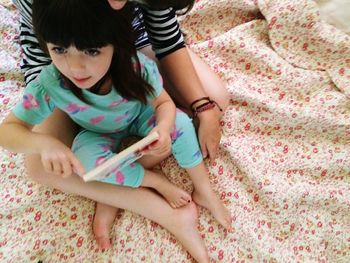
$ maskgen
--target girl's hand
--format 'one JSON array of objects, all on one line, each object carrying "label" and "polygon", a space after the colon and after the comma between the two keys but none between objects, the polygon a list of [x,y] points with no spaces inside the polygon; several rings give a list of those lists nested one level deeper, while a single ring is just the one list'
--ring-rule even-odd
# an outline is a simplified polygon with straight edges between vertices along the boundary
[{"label": "girl's hand", "polygon": [[46,172],[52,173],[56,175],[62,176],[63,178],[68,177],[74,174],[82,175],[86,172],[83,166],[73,153],[70,148],[58,140],[50,136],[44,136],[40,148],[41,161]]},{"label": "girl's hand", "polygon": [[171,152],[171,140],[170,133],[168,129],[165,129],[157,125],[154,129],[152,129],[150,133],[154,132],[158,132],[159,136],[158,140],[153,143],[147,147],[148,148],[142,150],[142,153],[146,155],[162,156]]},{"label": "girl's hand", "polygon": [[215,110],[210,110],[202,112],[198,115],[199,120],[198,137],[203,157],[205,158],[209,156],[212,162],[216,157],[218,150],[221,137],[221,132],[220,125],[219,116]]}]

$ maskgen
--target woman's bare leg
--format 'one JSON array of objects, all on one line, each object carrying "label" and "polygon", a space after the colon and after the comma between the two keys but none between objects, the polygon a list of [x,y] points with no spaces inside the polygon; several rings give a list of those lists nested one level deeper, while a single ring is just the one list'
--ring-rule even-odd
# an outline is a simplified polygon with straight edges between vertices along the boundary
[{"label": "woman's bare leg", "polygon": [[186,169],[192,181],[194,186],[194,190],[192,194],[193,201],[209,210],[219,223],[229,231],[233,230],[232,229],[232,216],[230,212],[223,204],[213,190],[210,184],[209,177],[207,170],[203,162],[198,165],[192,168]]},{"label": "woman's bare leg", "polygon": [[[167,201],[159,195],[151,190],[143,187],[135,189],[96,182],[84,183],[78,176],[73,176],[64,179],[61,177],[45,173],[39,155],[28,155],[25,161],[28,175],[40,184],[56,188],[64,192],[83,196],[103,204],[108,205],[115,209],[107,209],[102,216],[107,217],[113,222],[117,208],[125,209],[136,213],[156,222],[164,227],[171,232],[191,255],[199,262],[209,262],[208,255],[202,239],[197,230],[197,212],[195,204],[191,203],[178,209],[171,208]],[[68,117],[62,112],[57,110],[41,125],[35,127],[35,131],[50,134],[56,137],[66,144],[71,145],[73,139],[77,132],[77,128]],[[100,236],[95,233],[96,237]]]}]

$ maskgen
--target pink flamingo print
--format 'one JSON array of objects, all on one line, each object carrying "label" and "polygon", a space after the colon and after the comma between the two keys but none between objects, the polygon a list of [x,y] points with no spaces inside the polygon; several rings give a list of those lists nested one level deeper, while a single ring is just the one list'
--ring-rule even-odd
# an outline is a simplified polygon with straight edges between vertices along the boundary
[{"label": "pink flamingo print", "polygon": [[115,175],[116,175],[116,180],[117,184],[122,185],[124,184],[124,180],[125,178],[123,173],[119,171],[117,171]]},{"label": "pink flamingo print", "polygon": [[74,114],[85,111],[88,107],[86,106],[81,106],[77,104],[73,103],[69,103],[67,107],[66,106],[66,111],[69,113],[74,115]]},{"label": "pink flamingo print", "polygon": [[106,161],[106,157],[102,156],[98,157],[95,161],[95,167],[96,167],[100,165]]},{"label": "pink flamingo print", "polygon": [[104,118],[104,116],[103,115],[99,115],[99,116],[94,117],[90,119],[90,123],[93,125],[95,125],[102,121]]},{"label": "pink flamingo print", "polygon": [[174,140],[178,139],[179,137],[183,135],[183,131],[180,129],[181,130],[176,130],[176,126],[171,134],[171,139]]},{"label": "pink flamingo print", "polygon": [[110,102],[109,108],[114,108],[120,105],[120,104],[127,103],[128,101],[127,99],[123,98],[123,99],[115,101],[114,100],[111,104]]},{"label": "pink flamingo print", "polygon": [[111,148],[109,144],[99,144],[100,147],[102,151],[109,151]]},{"label": "pink flamingo print", "polygon": [[128,117],[129,113],[127,111],[125,114],[118,116],[115,118],[114,122],[120,121]]},{"label": "pink flamingo print", "polygon": [[23,96],[23,99],[22,106],[27,110],[34,108],[37,108],[39,105],[38,101],[36,100],[32,94],[27,94]]},{"label": "pink flamingo print", "polygon": [[155,127],[156,123],[156,119],[155,115],[152,115],[152,116],[149,120],[147,124],[149,128],[150,127]]}]

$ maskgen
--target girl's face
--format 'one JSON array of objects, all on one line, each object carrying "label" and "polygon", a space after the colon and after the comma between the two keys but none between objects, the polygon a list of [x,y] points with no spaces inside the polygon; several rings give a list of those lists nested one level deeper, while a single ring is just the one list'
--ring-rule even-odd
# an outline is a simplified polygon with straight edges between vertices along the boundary
[{"label": "girl's face", "polygon": [[88,89],[94,86],[108,71],[110,67],[114,51],[112,44],[101,48],[92,48],[84,50],[79,50],[72,46],[66,48],[55,45],[51,43],[47,43],[47,47],[51,58],[54,64],[61,73],[75,84],[79,88],[84,89]]},{"label": "girl's face", "polygon": [[128,0],[108,0],[109,3],[112,8],[116,10],[119,10],[123,8],[127,1]]}]

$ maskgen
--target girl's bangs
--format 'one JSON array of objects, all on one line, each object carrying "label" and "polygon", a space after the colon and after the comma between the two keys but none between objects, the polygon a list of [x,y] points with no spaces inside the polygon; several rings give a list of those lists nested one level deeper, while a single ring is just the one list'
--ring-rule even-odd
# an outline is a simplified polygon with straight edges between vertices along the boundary
[{"label": "girl's bangs", "polygon": [[[49,13],[48,9],[45,10],[46,16],[38,26],[37,24],[36,32],[43,41],[67,48],[72,45],[76,47],[77,49],[82,50],[89,48],[97,48],[105,46],[109,43],[113,43],[113,37],[108,29],[111,25],[107,25],[106,21],[111,22],[110,19],[99,19],[99,17],[108,15],[105,8],[101,8],[101,5],[97,6],[93,9],[91,7],[87,8],[86,7],[88,1],[84,0],[82,1],[70,0],[75,3],[76,3],[75,8],[72,8],[72,4],[67,5],[59,4],[58,5],[46,7],[51,9]],[[102,2],[108,2],[100,0]],[[96,12],[91,12],[93,10]]]}]

